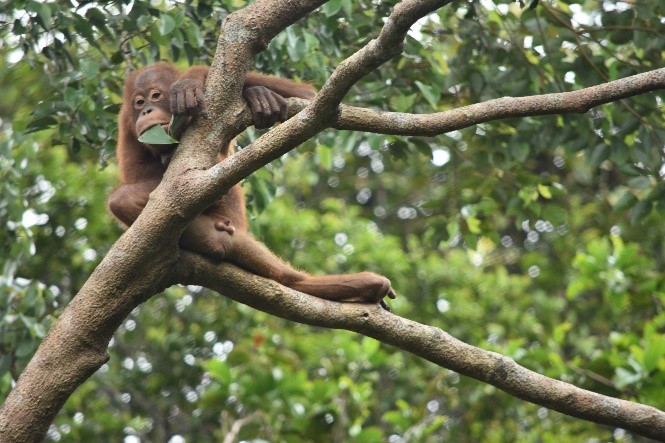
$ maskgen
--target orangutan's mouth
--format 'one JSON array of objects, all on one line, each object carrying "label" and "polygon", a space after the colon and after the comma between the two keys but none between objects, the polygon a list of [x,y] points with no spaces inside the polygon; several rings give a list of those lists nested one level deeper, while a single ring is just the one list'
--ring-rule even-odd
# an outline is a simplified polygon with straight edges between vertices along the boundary
[{"label": "orangutan's mouth", "polygon": [[156,125],[160,125],[168,134],[169,132],[170,123],[168,122],[164,123],[160,123],[152,124],[149,126],[148,126],[140,131],[139,137]]}]

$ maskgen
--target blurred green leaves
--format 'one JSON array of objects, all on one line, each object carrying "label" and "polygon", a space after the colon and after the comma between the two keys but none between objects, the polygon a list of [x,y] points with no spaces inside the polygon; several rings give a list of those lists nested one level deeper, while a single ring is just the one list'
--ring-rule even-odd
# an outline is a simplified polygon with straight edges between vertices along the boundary
[{"label": "blurred green leaves", "polygon": [[[295,266],[316,273],[375,271],[390,277],[400,297],[389,303],[397,314],[440,327],[466,342],[510,356],[533,370],[602,393],[665,408],[665,331],[662,239],[665,213],[663,175],[664,114],[659,94],[646,94],[593,109],[589,114],[501,120],[430,138],[327,131],[243,181],[255,234]],[[358,335],[297,325],[260,313],[195,287],[173,287],[136,309],[113,338],[110,361],[68,401],[47,438],[65,441],[122,440],[131,435],[147,441],[168,441],[178,435],[192,441],[219,441],[239,422],[239,440],[312,441],[576,441],[594,439],[629,441],[635,437],[553,413]],[[211,62],[220,22],[227,14],[248,4],[243,0],[173,3],[148,1],[79,3],[59,1],[7,1],[0,8],[0,92],[0,245],[0,395],[7,392],[62,306],[71,299],[120,232],[107,212],[105,201],[116,180],[114,150],[125,70],[166,58],[182,67]],[[351,89],[344,102],[386,111],[425,113],[439,112],[489,99],[574,90],[663,66],[665,4],[657,0],[636,2],[540,2],[534,10],[515,2],[463,2],[442,9],[421,20],[410,32],[403,55],[378,68]],[[257,70],[321,85],[341,61],[376,36],[394,2],[334,0],[278,35],[256,59]],[[240,144],[248,144],[256,134],[251,132]]]}]

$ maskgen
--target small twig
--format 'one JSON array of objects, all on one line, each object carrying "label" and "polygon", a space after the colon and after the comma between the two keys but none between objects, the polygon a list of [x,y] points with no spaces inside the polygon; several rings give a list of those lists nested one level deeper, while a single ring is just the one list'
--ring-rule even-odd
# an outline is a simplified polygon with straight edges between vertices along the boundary
[{"label": "small twig", "polygon": [[244,425],[255,419],[259,416],[259,413],[256,411],[251,414],[247,416],[234,421],[229,432],[224,437],[223,443],[233,443],[237,441],[239,433]]}]

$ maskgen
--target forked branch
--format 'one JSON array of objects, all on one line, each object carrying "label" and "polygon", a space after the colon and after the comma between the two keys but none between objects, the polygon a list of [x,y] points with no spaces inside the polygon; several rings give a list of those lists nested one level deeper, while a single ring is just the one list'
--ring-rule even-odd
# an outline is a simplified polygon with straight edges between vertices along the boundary
[{"label": "forked branch", "polygon": [[[510,118],[559,114],[584,113],[594,107],[648,92],[665,89],[665,67],[575,91],[519,97],[504,97],[432,114],[416,114],[381,111],[346,105],[341,105],[338,119],[331,125],[336,129],[360,131],[391,135],[420,136],[434,136],[469,127],[477,124]],[[289,112],[295,115],[307,106],[308,100],[292,98],[289,102]]]},{"label": "forked branch", "polygon": [[591,392],[567,383],[544,376],[521,366],[510,358],[466,344],[438,328],[421,324],[392,314],[376,305],[338,303],[317,298],[291,290],[272,281],[248,273],[230,264],[214,264],[194,254],[187,254],[182,279],[189,284],[200,285],[213,289],[237,301],[289,320],[316,326],[354,331],[412,353],[443,367],[492,385],[517,397],[558,411],[568,415],[601,424],[619,427],[641,435],[662,441],[665,437],[665,413],[652,407]]},{"label": "forked branch", "polygon": [[[404,0],[395,6],[376,39],[372,40],[343,62],[339,64],[313,100],[298,115],[263,135],[248,147],[210,169],[199,185],[207,189],[211,196],[217,195],[264,165],[295,148],[327,127],[337,118],[339,104],[350,88],[363,77],[401,52],[402,44],[411,26],[419,19],[441,7],[449,4],[453,0]],[[250,119],[244,122],[249,125]],[[229,41],[224,46],[229,46]]]}]

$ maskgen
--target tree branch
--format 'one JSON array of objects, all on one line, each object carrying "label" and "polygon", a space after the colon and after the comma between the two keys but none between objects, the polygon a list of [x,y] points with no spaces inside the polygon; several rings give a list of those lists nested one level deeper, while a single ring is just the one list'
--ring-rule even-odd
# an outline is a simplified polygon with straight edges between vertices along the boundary
[{"label": "tree branch", "polygon": [[[509,118],[558,114],[583,113],[594,107],[644,93],[665,88],[665,67],[621,79],[575,91],[520,97],[503,97],[442,112],[422,115],[418,114],[387,112],[346,105],[341,106],[341,111],[336,121],[332,126],[337,129],[361,131],[384,134],[414,136],[434,136],[469,127],[481,123]],[[292,97],[289,101],[289,114],[296,114],[306,107],[310,101]]]},{"label": "tree branch", "polygon": [[[665,435],[665,418],[662,412],[649,407],[590,393],[521,368],[510,359],[466,345],[442,331],[391,315],[376,306],[333,303],[285,289],[276,283],[245,273],[230,265],[216,265],[186,252],[182,261],[176,241],[187,222],[233,184],[276,157],[292,149],[336,120],[340,102],[351,86],[366,74],[399,52],[404,35],[415,20],[450,1],[444,0],[405,0],[396,6],[378,37],[340,65],[323,87],[320,94],[296,116],[258,139],[251,147],[211,168],[217,150],[229,141],[246,122],[238,118],[246,108],[239,98],[244,76],[254,55],[280,30],[322,4],[324,0],[258,0],[249,7],[230,15],[224,22],[206,93],[213,118],[199,118],[186,134],[160,186],[137,221],[116,243],[60,317],[40,346],[0,410],[0,441],[40,441],[57,412],[74,390],[106,361],[108,341],[132,309],[162,289],[178,282],[192,282],[231,294],[239,301],[291,320],[322,326],[354,330],[408,350],[440,365],[495,385],[517,396],[585,419],[618,426],[655,438]],[[563,112],[581,112],[604,101],[598,98],[618,87],[613,83],[599,86],[582,106],[571,104],[580,92],[548,95],[546,108],[534,106],[541,98],[506,98],[457,110],[459,122],[466,114],[472,114],[466,125],[497,118]],[[397,122],[417,118],[382,113],[379,125],[387,125],[388,115],[394,115]],[[662,89],[663,70],[651,71]],[[618,93],[619,98],[639,93],[626,91]],[[440,122],[436,133],[450,131]],[[350,118],[342,110],[341,123]]]},{"label": "tree branch", "polygon": [[[68,397],[108,359],[107,346],[112,336],[133,308],[161,290],[176,283],[172,270],[178,266],[178,239],[186,224],[212,201],[211,196],[197,190],[195,184],[188,180],[188,171],[196,171],[210,166],[220,145],[228,142],[236,125],[233,113],[238,109],[231,106],[221,114],[221,124],[232,129],[222,130],[208,118],[200,118],[187,133],[162,182],[135,223],[121,236],[62,314],[44,339],[0,409],[0,441],[40,442],[48,427]],[[257,41],[267,42],[278,31],[324,2],[324,0],[259,0],[245,11],[232,15],[247,24],[227,33],[229,45],[223,47],[222,57],[229,62],[231,75],[223,78],[219,99],[212,93],[213,113],[232,99],[240,100],[240,88],[253,54],[260,46]],[[213,86],[220,73],[212,69]],[[240,23],[227,18],[226,24]],[[239,41],[246,44],[234,46]]]},{"label": "tree branch", "polygon": [[[206,80],[206,102],[207,114],[196,118],[185,133],[164,177],[155,194],[155,201],[162,200],[169,201],[179,215],[183,216],[184,221],[189,221],[240,180],[269,161],[252,168],[231,168],[238,171],[220,174],[213,166],[217,160],[217,154],[252,123],[248,108],[241,95],[246,73],[250,68],[255,57],[277,33],[308,14],[327,0],[258,0],[248,6],[229,15],[222,23],[216,53]],[[181,184],[187,185],[188,191],[187,199],[175,198],[171,189]],[[299,137],[299,142],[292,145],[291,149],[309,137]]]},{"label": "tree branch", "polygon": [[232,299],[260,310],[289,320],[320,327],[354,331],[407,351],[443,367],[492,385],[516,397],[556,410],[565,414],[601,424],[619,427],[641,435],[662,441],[665,435],[665,413],[652,407],[595,393],[558,380],[552,379],[523,367],[510,358],[466,344],[438,328],[421,324],[395,315],[375,305],[351,303],[340,303],[321,299],[286,288],[273,281],[256,276],[227,263],[214,264],[194,254],[186,254],[183,258],[186,265],[178,269],[183,271],[182,280],[188,284],[201,285],[215,290]]},{"label": "tree branch", "polygon": [[[338,65],[317,95],[298,115],[261,136],[245,149],[217,164],[197,179],[197,189],[205,190],[206,198],[212,198],[227,190],[242,179],[271,161],[288,152],[329,126],[337,118],[338,110],[341,101],[353,84],[385,62],[401,52],[406,34],[416,20],[449,3],[453,0],[404,0],[396,5],[376,39],[372,40],[350,57]],[[234,115],[236,121],[243,110],[237,110]],[[220,45],[229,45],[220,39]]]},{"label": "tree branch", "polygon": [[338,65],[313,101],[321,108],[330,109],[336,108],[352,86],[363,77],[371,72],[393,57],[402,52],[406,35],[410,28],[417,20],[434,11],[452,2],[452,0],[404,0],[397,4],[385,22],[377,38],[372,40],[362,48]]}]

